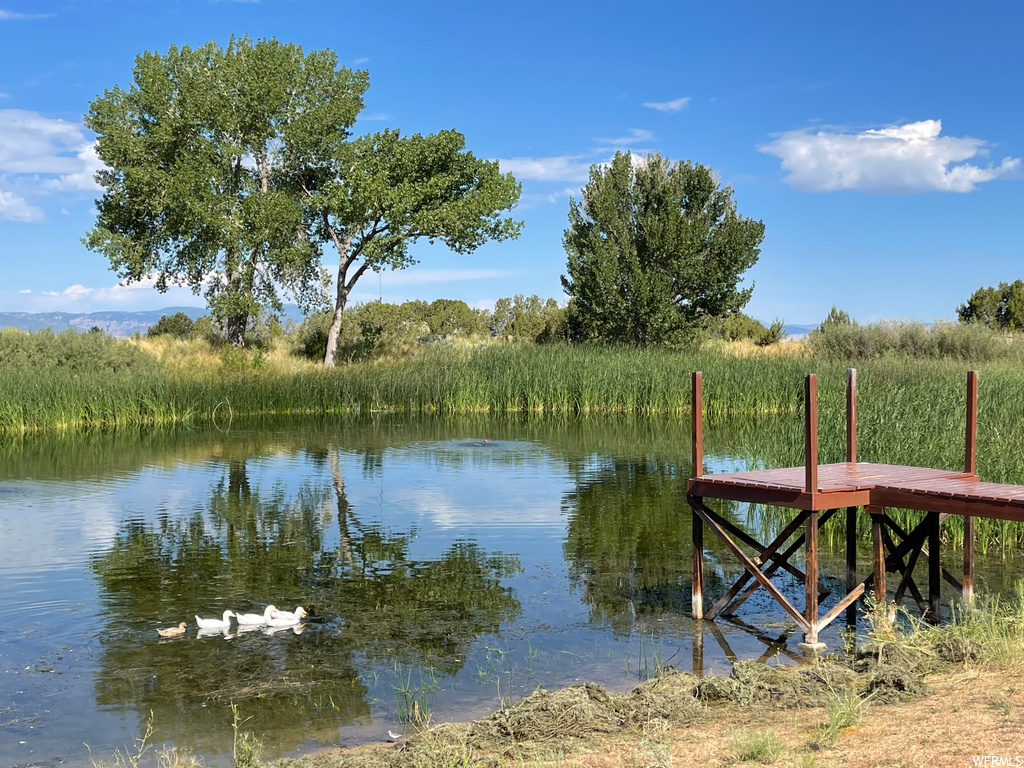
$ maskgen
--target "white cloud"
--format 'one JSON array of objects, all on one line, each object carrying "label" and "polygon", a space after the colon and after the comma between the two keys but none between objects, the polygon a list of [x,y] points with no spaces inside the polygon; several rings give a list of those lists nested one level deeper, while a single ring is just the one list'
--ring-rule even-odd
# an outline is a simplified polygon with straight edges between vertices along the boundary
[{"label": "white cloud", "polygon": [[367,57],[361,57],[353,60],[353,65],[359,65],[367,63],[371,60]]},{"label": "white cloud", "polygon": [[664,112],[678,112],[687,107],[693,97],[682,97],[670,101],[662,102],[644,102],[642,106]]},{"label": "white cloud", "polygon": [[568,187],[560,190],[544,193],[525,193],[521,195],[518,208],[521,209],[528,209],[550,204],[567,203],[570,196],[580,196],[580,187]]},{"label": "white cloud", "polygon": [[0,219],[37,221],[43,218],[41,209],[27,203],[25,198],[58,193],[92,193],[99,189],[92,177],[102,165],[97,155],[94,142],[87,138],[83,126],[63,120],[44,117],[36,112],[17,109],[0,110]]},{"label": "white cloud", "polygon": [[652,131],[644,129],[635,129],[630,129],[630,135],[625,137],[609,138],[595,138],[594,141],[607,145],[618,146],[627,146],[639,142],[651,141],[655,138]]},{"label": "white cloud", "polygon": [[21,294],[30,294],[32,290],[28,289],[23,289],[18,291]]},{"label": "white cloud", "polygon": [[0,9],[0,21],[13,20],[23,20],[42,19],[51,17],[54,14],[30,14]]},{"label": "white cloud", "polygon": [[1007,157],[997,166],[981,167],[963,162],[973,157],[987,154],[987,142],[970,137],[941,136],[941,120],[928,120],[861,132],[801,129],[777,134],[772,141],[758,147],[760,151],[780,158],[787,174],[783,180],[789,186],[805,192],[828,192],[838,190],[859,190],[878,193],[972,192],[978,184],[1013,173],[1021,167],[1021,159]]},{"label": "white cloud", "polygon": [[31,205],[24,199],[12,193],[0,189],[0,220],[6,220],[26,222],[40,221],[43,217],[43,212],[38,208]]},{"label": "white cloud", "polygon": [[366,121],[381,121],[390,119],[391,116],[385,113],[369,113],[364,115],[360,115],[358,119]]},{"label": "white cloud", "polygon": [[562,182],[585,182],[589,177],[590,163],[582,160],[583,155],[536,157],[517,157],[498,160],[502,172],[511,172],[519,180],[528,180]]}]

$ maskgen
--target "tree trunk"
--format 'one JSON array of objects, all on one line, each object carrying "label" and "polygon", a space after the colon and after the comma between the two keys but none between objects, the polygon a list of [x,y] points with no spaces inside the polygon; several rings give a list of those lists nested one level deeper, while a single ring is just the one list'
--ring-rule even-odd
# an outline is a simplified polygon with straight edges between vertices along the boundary
[{"label": "tree trunk", "polygon": [[335,309],[328,334],[327,347],[325,354],[324,363],[324,368],[331,368],[335,367],[336,361],[336,349],[338,342],[342,325],[343,315],[347,300],[348,291],[339,275],[338,291]]},{"label": "tree trunk", "polygon": [[226,324],[226,331],[229,343],[236,348],[240,348],[244,346],[244,337],[248,322],[248,314],[243,315],[235,315],[227,319]]},{"label": "tree trunk", "polygon": [[347,283],[348,257],[352,241],[350,236],[342,244],[335,237],[335,244],[339,251],[340,260],[337,281],[336,303],[334,313],[328,334],[327,346],[324,361],[324,368],[334,368],[336,363],[336,350],[341,330],[344,310],[346,305],[350,287]]}]

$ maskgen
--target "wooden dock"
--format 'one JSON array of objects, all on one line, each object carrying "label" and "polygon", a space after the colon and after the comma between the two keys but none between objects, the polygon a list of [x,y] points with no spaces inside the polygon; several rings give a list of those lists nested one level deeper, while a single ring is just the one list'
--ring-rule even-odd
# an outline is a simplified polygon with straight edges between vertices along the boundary
[{"label": "wooden dock", "polygon": [[[818,633],[846,610],[849,622],[855,620],[856,601],[872,588],[876,601],[886,602],[886,573],[899,574],[894,601],[900,604],[908,591],[928,619],[939,619],[941,580],[946,579],[969,604],[973,598],[974,516],[1024,522],[1024,486],[980,482],[976,469],[978,374],[972,370],[967,377],[967,419],[964,469],[952,470],[858,462],[856,452],[856,370],[847,372],[846,462],[818,465],[817,383],[814,374],[805,377],[805,466],[720,474],[704,474],[702,447],[703,409],[702,373],[692,374],[692,477],[688,482],[687,498],[692,511],[693,548],[692,613],[695,620],[730,615],[758,588],[764,588],[802,629],[807,647],[820,650]],[[839,513],[846,515],[846,594],[825,615],[819,615],[819,598],[830,594],[818,581],[818,527]],[[708,498],[763,504],[797,510],[773,541],[763,544],[708,506]],[[716,534],[744,567],[745,572],[708,611],[704,607],[704,527]],[[962,580],[952,575],[939,565],[940,525],[950,515],[964,515],[964,548]],[[857,579],[856,515],[862,507],[870,515],[872,531],[872,571],[865,579]],[[802,612],[788,600],[770,578],[781,569],[803,581],[805,598]],[[908,532],[885,513],[888,506],[926,512],[924,519]],[[918,561],[927,562],[927,600],[913,577]],[[790,560],[803,547],[804,571]]]}]

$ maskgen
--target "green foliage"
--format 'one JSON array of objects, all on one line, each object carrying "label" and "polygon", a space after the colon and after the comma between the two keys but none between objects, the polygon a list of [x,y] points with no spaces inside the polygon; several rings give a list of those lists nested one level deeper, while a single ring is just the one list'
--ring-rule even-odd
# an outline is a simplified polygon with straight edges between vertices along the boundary
[{"label": "green foliage", "polygon": [[833,305],[829,313],[819,326],[820,330],[827,330],[836,326],[852,326],[857,324],[851,318],[849,314]]},{"label": "green foliage", "polygon": [[814,356],[828,360],[853,362],[883,357],[900,357],[967,360],[976,362],[1001,360],[1008,361],[1024,361],[1024,340],[1007,338],[981,324],[963,324],[941,323],[929,327],[917,322],[883,321],[862,325],[856,323],[826,322],[809,334],[807,340],[808,348]]},{"label": "green foliage", "polygon": [[214,325],[213,318],[207,315],[198,318],[194,321],[190,335],[190,338],[211,341],[214,339]]},{"label": "green foliage", "polygon": [[751,730],[742,729],[733,736],[733,750],[735,759],[739,762],[752,762],[762,764],[774,764],[782,754],[785,744],[773,729]]},{"label": "green foliage", "polygon": [[1012,331],[1024,330],[1024,280],[1019,279],[1011,283],[1001,282],[998,287],[981,287],[974,292],[965,304],[960,305],[957,309],[958,318],[965,323],[977,323],[989,327]]},{"label": "green foliage", "polygon": [[485,312],[471,309],[464,301],[444,299],[438,299],[431,303],[424,313],[423,320],[429,328],[431,334],[438,336],[469,335],[483,333],[487,329]]},{"label": "green foliage", "polygon": [[564,317],[559,316],[561,311],[555,299],[551,298],[543,300],[535,294],[528,297],[518,293],[515,297],[498,299],[490,320],[490,330],[494,336],[510,339],[526,341],[538,341],[542,335],[547,342],[565,334],[561,328],[564,324]]},{"label": "green foliage", "polygon": [[[157,288],[164,291],[169,284],[183,284],[204,291],[215,317],[222,322],[232,343],[241,344],[249,318],[265,306],[279,308],[281,288],[295,295],[301,305],[315,303],[323,288],[317,243],[306,235],[307,191],[317,180],[310,169],[319,169],[338,155],[361,108],[367,73],[337,66],[337,55],[327,50],[304,54],[299,46],[266,40],[232,39],[225,50],[213,43],[197,48],[172,46],[166,54],[145,53],[137,57],[129,89],[116,86],[92,102],[85,124],[97,134],[97,152],[105,167],[95,175],[103,190],[96,225],[83,240],[90,249],[103,254],[121,278],[133,283],[155,274]],[[211,272],[223,279],[209,280]]]},{"label": "green foliage", "polygon": [[723,319],[709,318],[712,337],[721,337],[728,341],[736,341],[749,340],[760,346],[767,346],[777,343],[787,336],[783,328],[784,324],[783,320],[775,319],[768,328],[760,322],[740,312],[729,314]]},{"label": "green foliage", "polygon": [[[409,245],[422,238],[440,241],[457,253],[470,253],[487,241],[518,237],[522,223],[500,215],[517,203],[521,187],[510,174],[502,174],[496,161],[481,160],[465,149],[465,138],[453,129],[429,135],[402,136],[398,131],[389,130],[357,139],[337,154],[322,187],[310,200],[315,222],[313,233],[316,241],[333,243],[340,256],[331,338],[339,338],[345,309],[351,290],[367,269],[402,269],[416,262],[409,253]],[[328,342],[324,363],[333,366],[334,343]]]},{"label": "green foliage", "polygon": [[333,315],[329,312],[313,313],[306,317],[300,325],[296,332],[297,345],[296,350],[301,356],[315,360],[323,360],[326,349],[328,333]]},{"label": "green foliage", "polygon": [[635,166],[631,154],[617,153],[610,166],[593,165],[580,202],[572,200],[564,243],[568,256],[567,275],[562,278],[564,289],[573,300],[582,336],[602,341],[643,345],[676,344],[690,336],[705,318],[722,316],[740,310],[749,300],[753,288],[738,289],[743,273],[756,263],[764,233],[764,224],[738,216],[730,187],[720,188],[710,168],[687,161],[673,164],[655,153]]},{"label": "green foliage", "polygon": [[191,318],[183,312],[178,312],[172,315],[164,315],[159,319],[157,323],[150,327],[147,332],[147,337],[154,337],[162,335],[169,335],[181,339],[189,337],[192,335],[195,325]]},{"label": "green foliage", "polygon": [[109,373],[130,372],[149,372],[157,367],[154,359],[134,345],[99,332],[80,334],[70,329],[55,335],[50,329],[29,333],[14,329],[0,330],[0,370],[21,369],[40,372],[55,369],[77,373],[105,372]]}]

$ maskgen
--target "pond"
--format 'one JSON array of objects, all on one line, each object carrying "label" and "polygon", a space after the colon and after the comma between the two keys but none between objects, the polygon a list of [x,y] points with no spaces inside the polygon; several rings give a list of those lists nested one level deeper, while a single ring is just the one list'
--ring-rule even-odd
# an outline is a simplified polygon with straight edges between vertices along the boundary
[{"label": "pond", "polygon": [[[703,624],[700,660],[689,615],[690,517],[684,496],[688,468],[688,420],[523,420],[384,417],[311,423],[263,423],[220,430],[67,437],[0,443],[0,530],[5,552],[0,564],[0,759],[3,765],[88,765],[130,742],[152,717],[156,739],[197,750],[211,764],[230,764],[233,704],[247,729],[263,737],[267,758],[386,739],[388,730],[403,732],[416,717],[434,722],[475,718],[533,691],[592,680],[622,691],[666,666],[727,673],[733,658],[761,658],[779,664],[799,663],[798,630],[762,590],[744,605],[737,620]],[[219,616],[225,609],[261,613],[267,604],[310,611],[304,624],[275,631],[197,633],[194,616]],[[772,433],[770,423],[711,427],[706,436],[709,467],[721,472],[756,461],[749,448]],[[996,552],[979,561],[979,591],[1006,589],[1024,570],[1019,552]],[[740,567],[709,539],[708,593],[719,595]],[[775,524],[771,515],[736,504],[723,509],[734,521],[759,533]],[[826,553],[822,566],[825,583],[842,584],[842,553]],[[190,625],[184,637],[161,640],[155,630],[184,621]],[[838,621],[821,636],[831,649],[842,647]],[[777,580],[799,605],[803,586]]]}]

